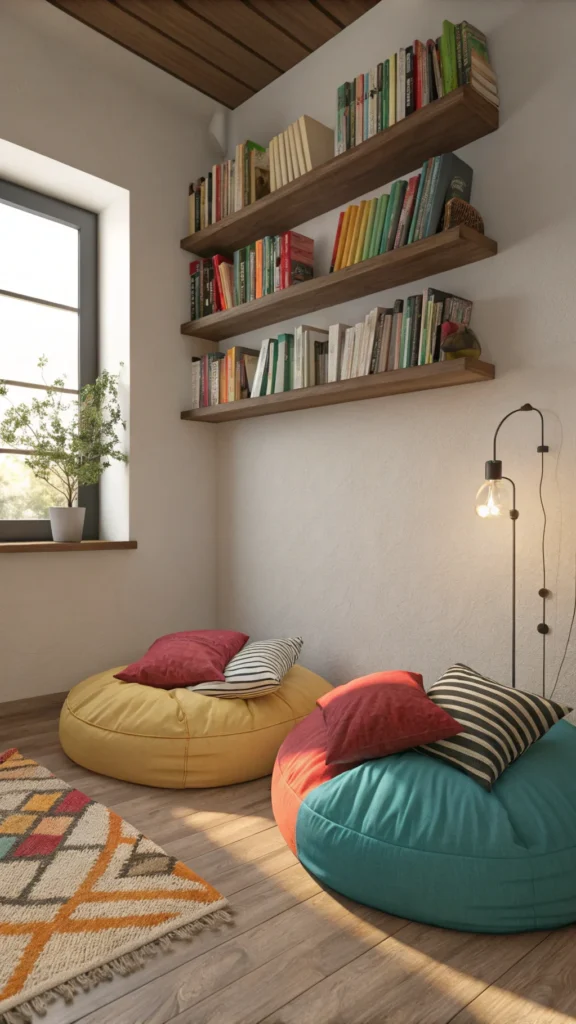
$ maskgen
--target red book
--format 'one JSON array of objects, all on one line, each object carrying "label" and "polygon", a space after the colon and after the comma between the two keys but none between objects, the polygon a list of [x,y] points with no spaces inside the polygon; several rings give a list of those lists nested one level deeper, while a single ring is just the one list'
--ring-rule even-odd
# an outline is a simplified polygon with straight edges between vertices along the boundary
[{"label": "red book", "polygon": [[222,282],[221,268],[222,264],[233,265],[233,260],[229,257],[221,255],[215,255],[212,259],[214,269],[215,295],[217,303],[217,309],[222,311],[230,307],[226,297],[226,292]]},{"label": "red book", "polygon": [[420,179],[420,173],[409,179],[408,187],[405,194],[394,244],[394,248],[399,248],[406,243],[414,210],[415,200]]},{"label": "red book", "polygon": [[334,242],[332,255],[329,273],[333,273],[338,250],[339,241],[341,233],[344,216],[344,211],[342,211],[339,216],[338,224]]},{"label": "red book", "polygon": [[280,288],[286,288],[296,283],[311,279],[313,275],[314,240],[294,231],[290,231],[281,235]]}]

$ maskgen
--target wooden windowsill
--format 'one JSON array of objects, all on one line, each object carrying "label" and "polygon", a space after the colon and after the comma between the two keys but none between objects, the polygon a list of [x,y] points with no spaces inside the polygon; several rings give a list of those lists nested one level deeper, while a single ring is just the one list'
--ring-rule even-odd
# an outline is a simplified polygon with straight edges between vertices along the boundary
[{"label": "wooden windowsill", "polygon": [[0,553],[49,552],[92,551],[132,549],[138,548],[136,540],[120,541],[88,540],[77,543],[59,543],[42,541],[38,542],[0,542]]}]

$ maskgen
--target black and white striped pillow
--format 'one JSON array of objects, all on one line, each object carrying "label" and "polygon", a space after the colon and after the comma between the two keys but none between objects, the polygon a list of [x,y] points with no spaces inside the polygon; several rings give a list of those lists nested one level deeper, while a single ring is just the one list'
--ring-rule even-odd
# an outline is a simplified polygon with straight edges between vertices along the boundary
[{"label": "black and white striped pillow", "polygon": [[479,674],[468,666],[457,664],[449,669],[428,692],[428,697],[464,727],[464,731],[448,739],[415,748],[466,773],[489,792],[503,771],[572,709],[535,694],[505,686]]},{"label": "black and white striped pillow", "polygon": [[246,645],[227,665],[224,672],[225,682],[205,682],[187,688],[210,696],[247,698],[263,695],[278,689],[284,677],[297,661],[303,644],[302,638],[285,638],[251,643]]}]

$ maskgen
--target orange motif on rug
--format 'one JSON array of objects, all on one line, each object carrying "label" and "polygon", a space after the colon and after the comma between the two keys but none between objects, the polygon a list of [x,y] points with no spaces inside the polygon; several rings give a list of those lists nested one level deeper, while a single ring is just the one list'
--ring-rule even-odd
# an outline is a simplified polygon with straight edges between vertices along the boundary
[{"label": "orange motif on rug", "polygon": [[0,755],[0,1024],[26,1024],[59,996],[70,1002],[78,992],[116,974],[124,975],[143,965],[146,958],[169,946],[171,940],[190,938],[202,927],[218,925],[229,918],[226,899],[185,865],[168,854],[109,809],[53,776],[47,769],[12,749]]}]

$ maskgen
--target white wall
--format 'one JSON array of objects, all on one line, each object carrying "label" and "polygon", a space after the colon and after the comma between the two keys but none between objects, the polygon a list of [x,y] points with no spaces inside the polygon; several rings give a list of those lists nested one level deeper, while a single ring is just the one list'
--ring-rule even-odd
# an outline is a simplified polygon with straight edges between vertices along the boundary
[{"label": "white wall", "polygon": [[12,554],[0,557],[0,701],[65,689],[89,674],[138,656],[157,635],[177,629],[209,627],[215,623],[215,433],[206,425],[192,431],[178,416],[189,400],[189,345],[179,334],[179,323],[188,316],[186,255],[179,250],[178,241],[187,231],[187,185],[213,161],[206,140],[207,118],[219,106],[40,0],[2,0],[0,19],[0,138],[43,154],[130,190],[131,244],[131,393],[130,534],[140,545],[136,551],[81,554]]},{"label": "white wall", "polygon": [[[571,178],[576,156],[573,116],[576,74],[572,51],[576,30],[576,5],[550,0],[540,3],[493,0],[386,0],[231,115],[230,145],[249,137],[264,142],[304,112],[334,126],[336,87],[414,39],[440,35],[442,18],[470,20],[488,33],[502,98],[500,131],[460,152],[475,169],[473,199],[501,250],[497,258],[434,278],[436,284],[475,300],[473,321],[486,357],[497,364],[496,382],[273,416],[219,427],[219,624],[236,625],[256,636],[303,634],[305,662],[336,683],[378,668],[402,667],[423,672],[428,685],[450,664],[460,659],[507,682],[509,667],[509,524],[480,522],[472,508],[499,417],[528,400],[544,409],[551,452],[546,461],[545,497],[550,520],[548,546],[550,601],[549,679],[553,677],[566,636],[574,588],[575,321],[576,211],[571,198]],[[532,415],[515,418],[503,431],[501,450],[506,472],[517,479],[519,509],[519,685],[535,689],[539,682],[539,598],[538,420]],[[370,308],[419,289],[412,285],[305,317],[307,324],[354,323]],[[326,271],[338,210],[301,228],[317,239],[318,274]],[[576,701],[573,656],[556,693]],[[244,335],[240,343],[257,345],[265,332]],[[293,326],[288,323],[270,328],[269,335]]]}]

